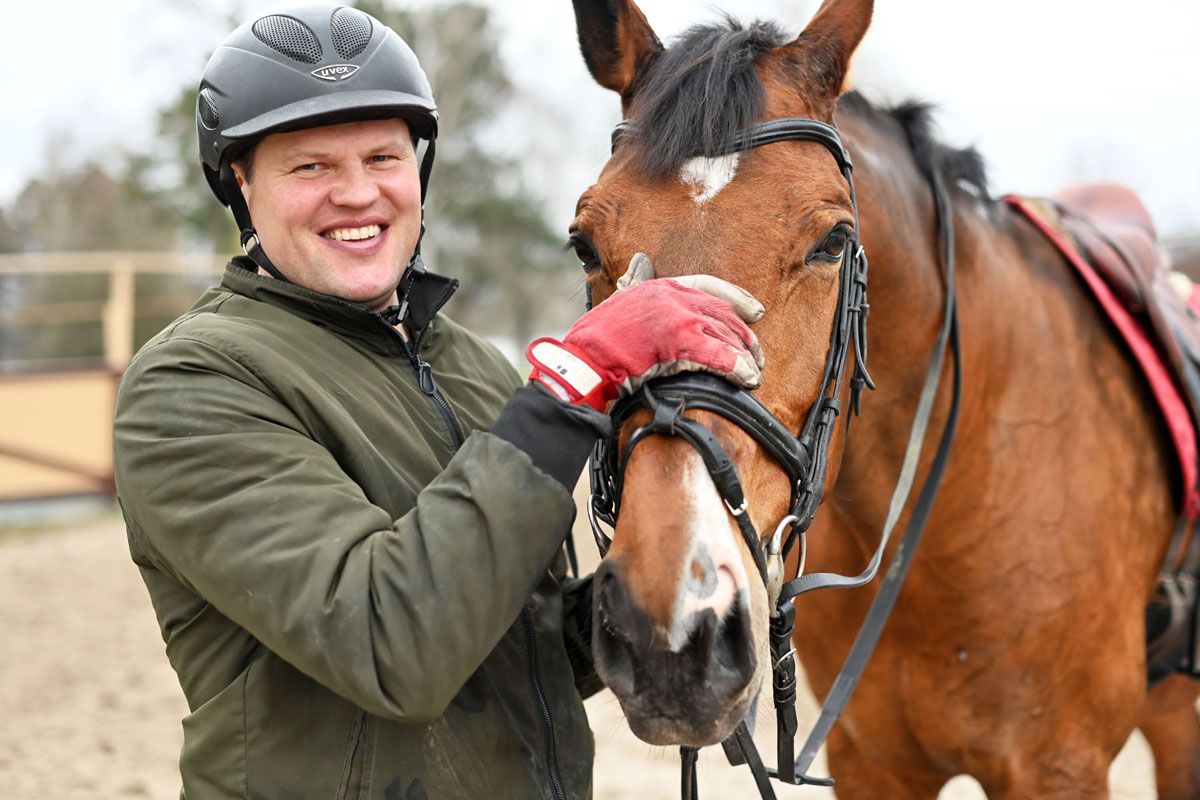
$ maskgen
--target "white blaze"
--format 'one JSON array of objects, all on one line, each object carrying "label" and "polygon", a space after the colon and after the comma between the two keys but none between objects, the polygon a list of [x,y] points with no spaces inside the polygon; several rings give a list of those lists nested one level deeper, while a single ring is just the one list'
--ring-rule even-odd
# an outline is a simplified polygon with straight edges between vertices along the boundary
[{"label": "white blaze", "polygon": [[733,153],[714,158],[702,157],[693,158],[684,163],[680,171],[680,180],[693,187],[692,198],[697,205],[701,205],[714,197],[734,179],[739,162],[740,153]]},{"label": "white blaze", "polygon": [[[718,620],[724,619],[738,594],[746,591],[748,581],[740,552],[729,523],[728,512],[715,487],[700,455],[690,450],[684,463],[681,489],[691,513],[685,534],[690,544],[689,552],[683,561],[671,630],[667,634],[671,651],[679,652],[687,643],[690,632],[688,621],[697,612],[711,607]],[[694,565],[700,574],[693,574]]]}]

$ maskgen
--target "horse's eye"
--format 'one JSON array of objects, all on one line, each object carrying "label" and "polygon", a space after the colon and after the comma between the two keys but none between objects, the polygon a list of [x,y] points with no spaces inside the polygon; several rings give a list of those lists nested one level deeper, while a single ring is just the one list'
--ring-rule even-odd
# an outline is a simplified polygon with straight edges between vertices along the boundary
[{"label": "horse's eye", "polygon": [[600,260],[591,242],[585,234],[577,231],[571,233],[568,240],[568,246],[574,250],[581,263],[581,266],[586,273],[600,268]]},{"label": "horse's eye", "polygon": [[836,263],[841,261],[850,237],[850,230],[844,225],[837,225],[825,238],[820,244],[811,251],[807,259],[808,263],[820,262],[827,263]]}]

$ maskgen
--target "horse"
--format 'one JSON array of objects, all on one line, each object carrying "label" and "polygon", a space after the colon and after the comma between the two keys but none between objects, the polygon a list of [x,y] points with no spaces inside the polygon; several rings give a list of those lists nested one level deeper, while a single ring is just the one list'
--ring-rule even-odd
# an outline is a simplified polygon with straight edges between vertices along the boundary
[{"label": "horse", "polygon": [[[924,534],[887,624],[850,702],[826,742],[829,768],[841,799],[931,800],[954,775],[972,775],[992,800],[1105,798],[1108,766],[1136,726],[1155,754],[1158,796],[1164,800],[1200,797],[1200,729],[1195,712],[1196,684],[1177,674],[1147,688],[1146,610],[1178,516],[1178,474],[1164,424],[1123,345],[1062,257],[1027,221],[990,195],[979,155],[938,142],[925,104],[880,107],[846,86],[850,59],[870,23],[872,0],[827,0],[796,38],[769,21],[745,26],[731,19],[691,28],[666,48],[633,0],[574,0],[579,45],[592,78],[617,94],[629,125],[594,183],[580,196],[569,233],[594,303],[618,291],[628,264],[649,261],[657,278],[706,273],[735,283],[761,299],[767,313],[755,327],[767,363],[756,399],[789,431],[798,432],[821,395],[847,250],[859,240],[870,262],[870,378],[874,382],[851,426],[852,381],[839,382],[839,423],[834,426],[818,511],[805,536],[805,567],[857,574],[879,544],[927,366],[946,319],[946,286],[931,174],[944,178],[953,240],[961,385],[956,436]],[[619,700],[632,731],[646,742],[696,748],[727,741],[745,720],[768,682],[770,601],[744,521],[767,533],[788,513],[793,486],[775,454],[719,413],[686,412],[714,436],[740,476],[746,501],[739,509],[723,500],[697,447],[677,436],[643,435],[625,460],[612,542],[594,577],[594,655],[598,673]],[[793,645],[816,696],[827,696],[872,600],[871,588],[816,591],[797,600]],[[828,142],[791,138],[731,152],[718,146],[751,126],[785,118],[816,120],[837,130],[854,164],[854,194]],[[947,425],[954,400],[949,358],[934,393],[929,430]],[[620,422],[621,448],[651,416],[645,408]],[[935,454],[925,446],[916,472],[929,475]],[[798,547],[787,560],[788,578],[800,570]]]}]

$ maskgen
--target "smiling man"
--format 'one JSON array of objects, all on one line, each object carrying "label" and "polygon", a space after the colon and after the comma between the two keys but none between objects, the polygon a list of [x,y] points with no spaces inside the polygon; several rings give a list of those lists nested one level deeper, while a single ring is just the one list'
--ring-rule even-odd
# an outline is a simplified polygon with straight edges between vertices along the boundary
[{"label": "smiling man", "polygon": [[762,308],[734,287],[710,283],[710,294],[662,280],[624,289],[580,319],[564,339],[536,342],[532,380],[525,384],[495,348],[438,313],[458,283],[427,271],[421,262],[422,202],[433,160],[438,117],[429,85],[412,51],[393,31],[355,9],[327,7],[264,16],[233,31],[208,62],[196,99],[200,155],[209,184],[240,225],[245,256],[232,259],[220,283],[138,353],[121,383],[115,423],[116,476],[132,557],[141,570],[191,713],[183,720],[182,795],[191,798],[576,798],[590,795],[592,741],[581,699],[600,688],[590,662],[590,582],[565,580],[560,549],[574,515],[571,491],[596,436],[608,431],[607,403],[655,374],[704,368],[751,387],[760,380],[757,345],[746,324]]}]

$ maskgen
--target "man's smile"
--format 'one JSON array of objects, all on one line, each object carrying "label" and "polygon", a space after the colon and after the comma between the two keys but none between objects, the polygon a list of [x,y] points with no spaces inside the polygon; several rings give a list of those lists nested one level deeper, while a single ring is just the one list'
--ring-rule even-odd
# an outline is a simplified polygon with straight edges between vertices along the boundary
[{"label": "man's smile", "polygon": [[358,241],[370,239],[379,235],[383,230],[382,226],[375,224],[359,227],[336,228],[324,232],[322,236],[338,241]]},{"label": "man's smile", "polygon": [[381,220],[349,220],[339,222],[333,226],[321,231],[320,235],[327,245],[335,248],[340,252],[364,255],[372,255],[381,249],[389,238],[388,233],[390,226]]}]

